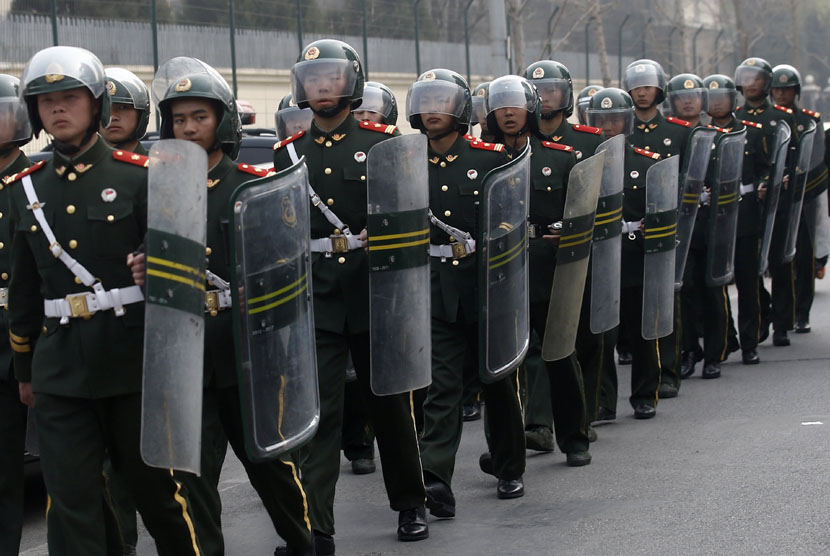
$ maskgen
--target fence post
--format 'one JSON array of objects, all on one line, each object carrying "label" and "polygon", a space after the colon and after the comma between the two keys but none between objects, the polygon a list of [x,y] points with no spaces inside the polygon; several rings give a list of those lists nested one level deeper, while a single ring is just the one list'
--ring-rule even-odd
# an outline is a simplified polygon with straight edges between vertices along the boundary
[{"label": "fence post", "polygon": [[53,45],[57,47],[59,43],[58,40],[57,17],[57,0],[52,0],[51,5],[51,21],[52,27]]},{"label": "fence post", "polygon": [[235,40],[235,11],[234,0],[229,0],[229,19],[230,41],[230,48],[232,72],[233,93],[235,98],[238,97],[237,74]]},{"label": "fence post", "polygon": [[585,50],[586,72],[586,87],[590,79],[590,39],[589,30],[590,24],[590,17],[588,22],[585,26]]},{"label": "fence post", "polygon": [[296,11],[297,15],[297,26],[298,48],[298,52],[302,52],[303,46],[304,46],[303,39],[303,26],[300,0],[295,0]]},{"label": "fence post", "polygon": [[697,39],[700,33],[704,30],[704,26],[702,24],[695,33],[693,37],[693,66],[692,64],[693,69],[692,71],[696,74],[698,73],[697,54]]},{"label": "fence post", "polygon": [[646,59],[646,36],[649,28],[654,18],[649,17],[645,24],[643,31],[642,38],[642,53],[641,58]]},{"label": "fence post", "polygon": [[471,71],[469,39],[469,33],[468,12],[474,0],[468,0],[464,8],[463,14],[465,34],[465,53],[466,69],[468,85],[470,85],[471,77]]},{"label": "fence post", "polygon": [[[159,62],[158,57],[158,32],[157,9],[157,0],[152,0],[151,7],[151,25],[153,48],[153,57],[154,75],[158,69]],[[155,111],[155,116],[156,130],[160,130],[160,115],[158,111]]]},{"label": "fence post", "polygon": [[363,65],[365,76],[367,80],[369,79],[368,58],[368,46],[367,23],[367,0],[362,0],[363,21],[362,22],[363,46]]},{"label": "fence post", "polygon": [[550,58],[552,55],[552,24],[554,19],[556,15],[560,9],[560,6],[555,6],[555,7],[548,19],[547,26],[548,33],[547,36],[548,43],[546,46],[542,56],[544,59],[545,57]]},{"label": "fence post", "polygon": [[418,7],[421,0],[414,0],[413,3],[415,30],[416,65],[416,72],[419,77],[421,73],[420,51],[419,36],[419,24]]}]

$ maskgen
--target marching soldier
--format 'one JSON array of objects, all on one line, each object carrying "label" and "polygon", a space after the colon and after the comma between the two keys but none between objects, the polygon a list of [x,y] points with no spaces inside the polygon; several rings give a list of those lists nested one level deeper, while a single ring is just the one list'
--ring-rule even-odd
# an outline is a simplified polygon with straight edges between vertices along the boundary
[{"label": "marching soldier", "polygon": [[[769,272],[772,279],[772,297],[767,291],[763,283],[759,281],[759,295],[761,310],[761,329],[758,342],[762,342],[769,336],[769,323],[773,325],[773,344],[777,346],[788,346],[790,342],[786,332],[793,328],[794,313],[794,280],[792,263],[781,263],[786,233],[785,202],[779,202],[769,255]],[[777,126],[780,121],[786,122],[793,128],[792,115],[784,108],[778,109],[770,103],[768,99],[772,83],[772,66],[762,58],[750,57],[745,60],[736,68],[734,81],[737,89],[745,97],[745,104],[736,109],[736,116],[746,121],[759,124],[764,135],[761,142],[764,155],[772,159]]]},{"label": "marching soldier", "polygon": [[44,130],[54,138],[55,157],[9,177],[6,184],[11,190],[11,224],[13,229],[9,320],[10,336],[21,399],[29,406],[36,406],[41,465],[48,492],[47,534],[50,554],[105,554],[105,541],[101,460],[106,449],[117,472],[122,474],[160,554],[222,554],[221,534],[215,525],[194,523],[193,514],[201,510],[204,482],[193,475],[145,466],[139,453],[143,327],[143,296],[124,261],[140,244],[146,230],[147,158],[109,148],[97,134],[100,125],[108,126],[110,102],[103,67],[93,53],[74,47],[53,47],[38,52],[26,65],[21,82],[21,98],[26,101],[34,133]]},{"label": "marching soldier", "polygon": [[[395,97],[391,89],[382,83],[367,81],[364,88],[364,94],[363,99],[359,107],[352,112],[353,116],[359,121],[369,121],[373,123],[379,123],[387,125],[396,125],[398,117],[398,109]],[[396,135],[400,134],[398,129]]]},{"label": "marching soldier", "polygon": [[233,266],[230,261],[227,212],[230,196],[241,183],[267,175],[267,171],[244,164],[234,164],[241,140],[241,126],[234,97],[227,83],[213,68],[194,58],[177,57],[168,61],[159,68],[153,83],[154,96],[161,119],[160,138],[192,141],[204,149],[208,156],[207,192],[207,271],[203,411],[202,475],[214,489],[209,500],[212,514],[199,516],[202,520],[217,519],[222,513],[217,489],[228,440],[261,499],[277,532],[288,543],[276,553],[295,555],[314,554],[306,504],[306,494],[301,486],[295,465],[288,459],[253,462],[245,451],[242,412],[235,368],[232,325],[229,282]]},{"label": "marching soldier", "polygon": [[759,247],[761,228],[762,190],[766,190],[766,184],[770,171],[769,158],[764,152],[762,143],[764,136],[762,124],[737,120],[734,112],[737,106],[737,90],[732,79],[724,75],[715,74],[705,78],[703,83],[708,95],[708,112],[712,119],[712,124],[729,132],[747,128],[747,137],[743,161],[734,270],[736,287],[738,294],[738,327],[743,363],[748,365],[760,363],[757,347],[760,330],[760,308],[758,298]]},{"label": "marching soldier", "polygon": [[[4,344],[0,351],[0,432],[0,444],[3,448],[0,458],[0,554],[18,554],[24,517],[24,477],[23,456],[27,417],[27,408],[21,401],[12,363],[13,353],[10,345]],[[0,74],[0,176],[7,177],[22,171],[30,166],[31,162],[19,148],[31,141],[32,131],[25,105],[19,101],[19,78]],[[3,309],[0,313],[0,326],[8,330],[8,287],[10,264],[11,229],[7,226],[0,226],[0,243],[7,248],[0,248],[0,303]],[[0,192],[0,209],[7,218],[9,214],[9,188],[4,187]]]},{"label": "marching soldier", "polygon": [[283,97],[280,102],[275,117],[276,133],[277,139],[282,140],[301,132],[309,130],[313,116],[313,114],[309,108],[301,109],[294,103],[292,95],[288,94]]},{"label": "marching soldier", "polygon": [[823,127],[819,113],[809,109],[798,107],[795,101],[801,95],[801,85],[800,74],[794,67],[783,64],[773,68],[771,93],[775,104],[792,111],[795,128],[793,136],[797,138],[813,121],[817,127],[814,143],[818,147],[813,150],[805,189],[801,216],[796,243],[796,257],[794,261],[795,285],[795,333],[810,333],[810,312],[814,296],[815,270],[815,229],[817,205],[814,201],[823,192],[827,190],[828,170],[823,160]]},{"label": "marching soldier", "polygon": [[590,103],[590,98],[597,92],[603,88],[603,86],[597,85],[589,85],[581,90],[577,96],[576,100],[576,104],[578,120],[581,125],[587,125],[587,109]]},{"label": "marching soldier", "polygon": [[484,102],[487,89],[488,89],[490,82],[484,82],[475,87],[472,92],[472,113],[470,126],[478,124],[480,128],[479,140],[486,142],[494,142],[494,133],[488,129],[487,118]]},{"label": "marching soldier", "polygon": [[[307,486],[310,517],[317,555],[334,553],[334,526],[333,503],[339,470],[344,382],[347,358],[350,352],[374,424],[383,468],[384,480],[392,509],[399,512],[398,539],[404,541],[417,541],[428,537],[424,505],[425,495],[411,397],[407,394],[375,396],[369,388],[369,352],[368,257],[364,248],[367,211],[365,179],[367,153],[373,145],[392,136],[397,129],[392,125],[359,123],[351,116],[351,110],[360,105],[365,79],[360,60],[352,47],[337,40],[320,40],[306,46],[292,70],[292,95],[300,108],[310,107],[315,116],[308,133],[299,133],[275,144],[275,168],[286,168],[305,155],[311,185],[319,197],[311,211],[314,310],[321,409],[319,428],[310,443],[301,449],[302,481]],[[341,220],[341,226],[334,226],[328,218]]]},{"label": "marching soldier", "polygon": [[[456,455],[462,433],[462,407],[465,361],[476,361],[474,368],[479,369],[478,309],[478,258],[474,243],[480,241],[476,216],[479,192],[485,175],[508,161],[503,145],[464,138],[472,111],[469,88],[462,76],[450,70],[436,69],[423,73],[410,88],[407,99],[407,116],[411,126],[428,136],[430,207],[433,215],[430,241],[432,296],[432,379],[424,404],[424,429],[421,441],[422,460],[428,507],[433,516],[447,518],[455,516],[456,506],[451,487]],[[497,497],[505,499],[520,497],[524,494],[525,447],[516,371],[512,371],[493,383],[481,383],[490,435],[491,465],[482,467],[498,478]],[[488,129],[493,130],[493,121],[487,121]]]},{"label": "marching soldier", "polygon": [[127,151],[146,156],[148,153],[140,141],[145,135],[150,117],[150,96],[146,85],[136,75],[129,71],[121,68],[108,68],[105,72],[107,79],[107,91],[110,96],[112,109],[110,126],[102,127],[100,132],[105,141],[113,148]]}]

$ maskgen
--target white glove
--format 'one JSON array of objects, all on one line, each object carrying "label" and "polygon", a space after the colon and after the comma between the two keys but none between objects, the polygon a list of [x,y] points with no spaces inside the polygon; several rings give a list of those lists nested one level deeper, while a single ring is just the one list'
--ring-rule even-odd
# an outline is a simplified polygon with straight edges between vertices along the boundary
[{"label": "white glove", "polygon": [[622,234],[630,234],[635,232],[640,229],[640,221],[622,221]]},{"label": "white glove", "polygon": [[700,199],[700,203],[707,205],[709,204],[710,194],[709,192],[705,190],[701,192]]}]

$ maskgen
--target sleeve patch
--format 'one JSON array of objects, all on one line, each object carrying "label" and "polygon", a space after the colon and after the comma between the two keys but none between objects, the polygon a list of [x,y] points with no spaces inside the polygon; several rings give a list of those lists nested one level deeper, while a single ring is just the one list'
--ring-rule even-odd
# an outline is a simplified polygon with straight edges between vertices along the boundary
[{"label": "sleeve patch", "polygon": [[685,127],[691,127],[691,123],[687,121],[671,116],[670,116],[666,118],[668,122]]},{"label": "sleeve patch", "polygon": [[485,142],[478,140],[476,140],[469,143],[470,147],[481,150],[485,150],[489,151],[500,152],[504,149],[504,145],[499,143],[493,143]]},{"label": "sleeve patch", "polygon": [[381,133],[384,133],[389,135],[393,135],[396,129],[396,126],[366,121],[363,121],[359,123],[361,128]]},{"label": "sleeve patch", "polygon": [[113,158],[118,161],[127,163],[146,168],[149,164],[149,157],[122,150],[117,150],[113,152]]},{"label": "sleeve patch", "polygon": [[652,152],[647,150],[635,147],[634,150],[636,153],[647,157],[655,160],[659,160],[661,158],[660,154],[656,152]]},{"label": "sleeve patch", "polygon": [[753,127],[757,129],[762,129],[763,125],[761,123],[753,122],[745,120],[740,120],[744,125],[749,127]]},{"label": "sleeve patch", "polygon": [[542,141],[542,145],[548,148],[562,151],[567,152],[573,152],[574,148],[571,146],[553,142],[549,141]]},{"label": "sleeve patch", "polygon": [[40,169],[46,164],[46,160],[42,160],[25,169],[20,172],[7,176],[3,178],[3,182],[8,185],[27,175],[31,174]]},{"label": "sleeve patch", "polygon": [[600,128],[584,125],[579,124],[575,124],[571,127],[576,131],[585,133],[589,133],[599,135],[602,133],[602,129]]},{"label": "sleeve patch", "polygon": [[275,151],[286,145],[287,145],[303,136],[306,133],[304,129],[298,133],[280,141],[274,144],[273,149]]}]

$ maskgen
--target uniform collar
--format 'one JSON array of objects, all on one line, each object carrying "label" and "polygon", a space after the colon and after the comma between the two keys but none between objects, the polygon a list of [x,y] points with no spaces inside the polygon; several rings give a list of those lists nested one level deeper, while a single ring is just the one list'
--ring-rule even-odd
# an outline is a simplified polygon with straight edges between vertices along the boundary
[{"label": "uniform collar", "polygon": [[74,158],[69,157],[59,152],[54,151],[53,156],[53,167],[58,176],[74,181],[78,175],[86,172],[107,156],[111,156],[113,149],[107,145],[99,135],[93,145],[83,153]]},{"label": "uniform collar", "polygon": [[747,114],[755,116],[761,114],[770,108],[771,104],[770,104],[768,99],[765,98],[764,102],[760,105],[758,107],[754,107],[750,106],[748,102],[745,103],[744,108]]},{"label": "uniform collar", "polygon": [[468,145],[468,141],[464,138],[463,134],[459,133],[457,139],[447,151],[446,153],[440,154],[428,147],[428,159],[431,164],[444,166],[450,164],[457,160],[462,149]]},{"label": "uniform collar", "polygon": [[208,189],[212,189],[216,187],[223,178],[231,171],[235,168],[235,163],[224,153],[223,156],[215,166],[209,170],[208,174],[207,185]]},{"label": "uniform collar", "polygon": [[340,142],[348,135],[355,132],[358,123],[350,113],[336,128],[328,132],[324,131],[317,126],[313,120],[309,133],[316,144],[322,145],[328,141],[334,144]]},{"label": "uniform collar", "polygon": [[649,133],[660,127],[658,126],[666,121],[664,117],[658,110],[655,116],[650,120],[646,122],[642,120],[637,116],[635,111],[634,122],[634,128],[645,133]]},{"label": "uniform collar", "polygon": [[549,140],[556,143],[560,142],[569,130],[570,129],[570,125],[566,118],[563,117],[559,125],[550,136],[544,138],[545,140]]}]

